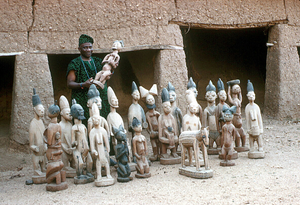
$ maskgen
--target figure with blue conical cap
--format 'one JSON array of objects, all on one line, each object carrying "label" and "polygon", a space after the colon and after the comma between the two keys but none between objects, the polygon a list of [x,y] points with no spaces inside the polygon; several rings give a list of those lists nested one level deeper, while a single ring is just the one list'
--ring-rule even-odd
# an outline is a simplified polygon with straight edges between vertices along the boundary
[{"label": "figure with blue conical cap", "polygon": [[216,108],[215,115],[216,113],[216,119],[217,129],[221,137],[221,147],[223,146],[222,129],[222,128],[225,123],[224,116],[222,110],[224,105],[226,105],[228,108],[229,106],[226,102],[227,98],[227,94],[225,90],[223,81],[219,78],[218,82],[217,83],[218,92],[219,102]]},{"label": "figure with blue conical cap", "polygon": [[[246,107],[245,110],[247,126],[247,132],[249,135],[249,140],[250,150],[248,153],[248,157],[251,158],[257,159],[258,158],[264,158],[265,154],[263,150],[263,141],[262,137],[263,129],[263,125],[261,113],[259,106],[255,103],[254,104],[255,96],[254,89],[252,84],[249,79],[248,81],[247,88],[247,95],[249,102]],[[258,146],[257,150],[254,146],[254,143],[256,141]]]},{"label": "figure with blue conical cap", "polygon": [[[134,130],[132,126],[133,118],[135,117],[141,122],[142,126],[142,128],[146,129],[148,126],[146,119],[145,113],[143,109],[139,104],[138,102],[140,98],[140,94],[137,86],[135,82],[133,80],[132,85],[132,103],[129,108],[128,113],[128,124],[129,128],[128,129],[131,133],[132,131],[132,139],[134,136]],[[130,160],[135,161],[135,157],[131,155],[132,156]],[[130,144],[132,144],[131,142]]]},{"label": "figure with blue conical cap", "polygon": [[[195,98],[197,102],[197,99],[198,93],[196,84],[195,83],[192,78],[191,76],[187,85],[186,98],[188,102],[189,105],[193,100],[194,102],[194,99]],[[203,121],[203,112],[202,108],[200,104],[198,104],[199,109],[198,109],[199,111],[195,114],[199,117],[201,124],[203,124],[202,119]],[[194,97],[193,99],[191,95],[192,95],[193,93]],[[188,108],[187,110],[187,114],[189,112]]]},{"label": "figure with blue conical cap", "polygon": [[[221,149],[221,141],[219,133],[217,128],[216,117],[216,108],[215,101],[217,97],[216,91],[216,87],[213,85],[211,80],[210,79],[209,83],[206,88],[206,93],[205,98],[207,101],[207,106],[204,110],[203,114],[203,118],[202,123],[203,121],[203,126],[205,127],[209,126],[209,143],[208,154],[212,155],[213,154],[217,155]],[[216,146],[214,148],[214,144],[215,142]]]},{"label": "figure with blue conical cap", "polygon": [[[159,133],[159,139],[162,145],[161,146],[162,150],[161,151],[161,156],[160,163],[163,164],[178,164],[182,161],[180,157],[178,157],[176,147],[178,147],[179,139],[178,140],[178,135],[175,124],[175,119],[171,113],[171,109],[170,98],[167,88],[163,88],[161,96],[162,100],[162,102],[163,112],[158,119]],[[167,154],[167,150],[171,150],[171,155]]]},{"label": "figure with blue conical cap", "polygon": [[34,174],[32,178],[33,183],[38,184],[42,183],[46,183],[46,158],[45,154],[47,149],[47,147],[43,139],[45,128],[42,118],[44,117],[44,107],[42,104],[38,94],[36,94],[36,91],[34,87],[33,89],[33,93],[32,100],[34,113],[34,117],[30,123],[29,130],[29,145],[32,152],[32,158],[33,162]]},{"label": "figure with blue conical cap", "polygon": [[[74,177],[74,183],[77,184],[83,184],[87,183],[95,181],[94,180],[94,178],[92,174],[91,174],[93,162],[91,156],[89,152],[88,137],[87,129],[86,127],[82,122],[85,118],[84,114],[84,110],[80,104],[77,104],[75,99],[73,99],[72,102],[71,110],[71,114],[74,120],[74,125],[72,126],[71,139],[71,143],[73,148],[74,146],[73,156],[76,166],[76,170],[77,176]],[[86,168],[86,172],[84,175],[84,168]]]},{"label": "figure with blue conical cap", "polygon": [[67,171],[63,170],[64,165],[61,159],[61,156],[63,152],[61,146],[61,127],[57,121],[57,118],[60,112],[60,108],[56,105],[57,101],[55,101],[55,104],[49,106],[48,115],[51,120],[48,127],[45,131],[45,141],[48,147],[46,154],[48,161],[46,175],[47,182],[46,189],[48,191],[58,191],[67,189],[68,185],[66,181],[66,172]]},{"label": "figure with blue conical cap", "polygon": [[242,94],[240,86],[240,80],[236,79],[238,80],[232,80],[228,82],[227,81],[228,87],[228,101],[233,105],[237,107],[236,113],[234,115],[232,122],[234,126],[235,126],[238,133],[235,140],[235,150],[238,152],[244,152],[249,150],[249,148],[245,146],[246,140],[246,135],[244,130],[242,126],[242,117],[241,113],[242,101]]}]

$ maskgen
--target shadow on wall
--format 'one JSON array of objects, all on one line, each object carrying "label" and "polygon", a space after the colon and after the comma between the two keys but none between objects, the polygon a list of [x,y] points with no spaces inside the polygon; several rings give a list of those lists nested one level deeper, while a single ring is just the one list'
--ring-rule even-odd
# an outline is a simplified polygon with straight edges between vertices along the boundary
[{"label": "shadow on wall", "polygon": [[206,107],[205,93],[209,80],[212,80],[213,84],[217,87],[218,78],[221,78],[225,85],[226,93],[227,91],[227,81],[240,78],[243,97],[243,107],[245,107],[248,102],[246,95],[247,93],[247,80],[249,79],[253,83],[256,95],[256,103],[263,109],[265,88],[266,70],[266,63],[267,49],[266,44],[268,37],[266,28],[242,29],[221,29],[217,30],[211,29],[190,29],[188,33],[186,28],[182,28],[186,58],[189,76],[193,78],[197,85],[199,94],[198,99],[202,107]]},{"label": "shadow on wall", "polygon": [[[119,102],[119,109],[116,111],[122,115],[127,115],[128,109],[132,102],[131,93],[131,89],[132,81],[136,82],[137,86],[142,86],[146,88],[146,89],[150,89],[154,82],[154,66],[155,58],[158,52],[157,50],[145,50],[141,51],[123,52],[119,53],[120,57],[119,65],[115,71],[112,77],[108,82],[108,86],[112,87],[118,98]],[[48,59],[53,83],[54,93],[54,97],[57,101],[61,95],[65,95],[70,103],[71,99],[71,90],[67,88],[66,73],[69,62],[80,55],[70,55],[63,54],[59,55],[48,55]],[[146,111],[146,107],[145,100],[141,98],[140,103]],[[96,56],[102,59],[104,58],[106,54],[93,54],[93,56]]]}]

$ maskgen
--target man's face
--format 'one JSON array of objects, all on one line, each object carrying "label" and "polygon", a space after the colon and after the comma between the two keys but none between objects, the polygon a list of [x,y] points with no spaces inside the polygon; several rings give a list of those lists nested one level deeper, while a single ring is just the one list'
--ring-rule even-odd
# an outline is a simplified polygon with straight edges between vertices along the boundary
[{"label": "man's face", "polygon": [[42,104],[40,104],[34,107],[35,112],[39,117],[43,117],[44,115],[44,108]]},{"label": "man's face", "polygon": [[173,91],[169,91],[169,95],[170,101],[171,103],[175,101],[176,99],[176,93]]},{"label": "man's face", "polygon": [[77,110],[78,116],[78,120],[80,116],[81,118],[83,116],[84,118],[84,112],[83,108],[78,108]]},{"label": "man's face", "polygon": [[137,132],[141,132],[142,130],[142,126],[143,125],[139,124],[134,127],[133,128],[134,131]]},{"label": "man's face", "polygon": [[87,101],[87,108],[88,106],[91,110],[92,108],[93,103],[96,103],[99,110],[103,109],[102,108],[102,101],[100,97],[98,96],[93,98],[92,98]]},{"label": "man's face", "polygon": [[170,102],[164,102],[163,105],[163,109],[166,114],[169,114],[171,111],[171,106]]},{"label": "man's face", "polygon": [[252,102],[254,102],[255,98],[255,93],[253,91],[249,91],[251,92],[248,92],[247,96],[249,101]]},{"label": "man's face", "polygon": [[98,116],[93,116],[92,120],[93,118],[93,124],[97,126],[98,125],[100,124],[100,117]]},{"label": "man's face", "polygon": [[78,49],[79,50],[81,55],[86,58],[90,58],[92,54],[93,50],[93,45],[90,43],[84,43],[80,45]]},{"label": "man's face", "polygon": [[225,90],[222,90],[218,93],[219,97],[220,101],[221,101],[225,102],[227,98],[227,94],[226,94]]},{"label": "man's face", "polygon": [[61,111],[61,115],[65,120],[70,121],[72,120],[72,117],[70,113],[70,108],[66,108]]},{"label": "man's face", "polygon": [[147,95],[146,99],[146,103],[149,105],[154,105],[155,104],[155,100],[153,96],[149,94],[150,95]]},{"label": "man's face", "polygon": [[135,90],[132,94],[133,99],[137,101],[140,99],[140,95],[138,90]]},{"label": "man's face", "polygon": [[214,102],[216,98],[217,97],[216,92],[212,91],[207,91],[205,97],[208,102]]}]

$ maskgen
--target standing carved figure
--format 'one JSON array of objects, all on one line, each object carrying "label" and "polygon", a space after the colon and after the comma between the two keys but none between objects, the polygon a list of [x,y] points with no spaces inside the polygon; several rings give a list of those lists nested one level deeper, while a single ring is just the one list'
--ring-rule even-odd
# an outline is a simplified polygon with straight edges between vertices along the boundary
[{"label": "standing carved figure", "polygon": [[224,160],[220,162],[220,165],[223,166],[234,166],[235,164],[236,163],[232,160],[232,157],[234,149],[233,143],[235,139],[237,132],[234,125],[232,123],[233,115],[236,111],[237,107],[235,106],[233,106],[230,108],[225,105],[223,107],[224,118],[226,122],[226,123],[222,128],[222,136],[224,141],[221,153],[223,156],[223,158]]},{"label": "standing carved figure", "polygon": [[[132,139],[134,136],[134,130],[132,126],[133,118],[136,117],[142,124],[142,128],[146,129],[148,126],[146,119],[145,113],[143,109],[138,103],[138,102],[140,98],[140,94],[137,87],[136,83],[133,80],[132,85],[132,103],[129,108],[128,113],[128,121],[129,131],[132,132]],[[133,156],[131,158],[135,163],[135,157]],[[132,144],[131,142],[130,144]]]},{"label": "standing carved figure", "polygon": [[[252,83],[248,79],[247,90],[247,95],[249,102],[247,105],[245,109],[247,126],[249,137],[250,150],[248,153],[248,157],[251,158],[257,159],[258,158],[263,158],[265,157],[265,153],[263,150],[263,141],[262,137],[263,129],[263,125],[261,113],[259,106],[255,103],[254,104],[255,99],[255,95],[254,90]],[[256,141],[258,146],[258,150],[254,148],[254,143]]]},{"label": "standing carved figure", "polygon": [[[92,106],[93,114],[92,118],[94,126],[90,132],[89,136],[90,142],[91,153],[96,159],[96,166],[97,176],[95,182],[95,186],[107,186],[112,185],[114,184],[114,180],[111,175],[110,173],[109,160],[109,153],[110,149],[108,135],[107,131],[102,127],[100,125],[100,119],[101,121],[99,110],[95,102]],[[104,167],[106,172],[106,177],[102,177],[101,173],[102,167]]]},{"label": "standing carved figure", "polygon": [[[217,97],[216,91],[216,87],[213,85],[211,81],[209,81],[209,83],[207,87],[206,88],[206,93],[205,97],[207,101],[207,106],[204,110],[203,114],[203,118],[202,123],[203,121],[203,126],[205,127],[209,126],[209,145],[208,154],[215,155],[219,154],[219,153],[221,149],[221,141],[219,133],[217,128],[216,117],[216,108],[215,101]],[[214,147],[214,142],[216,145],[216,147]]]},{"label": "standing carved figure", "polygon": [[225,90],[223,81],[219,78],[217,85],[218,91],[219,102],[216,108],[215,115],[216,115],[216,119],[217,129],[221,137],[220,144],[221,142],[221,147],[223,146],[222,129],[222,128],[225,123],[224,115],[223,114],[222,110],[224,105],[226,105],[228,107],[230,106],[226,103],[227,95],[227,94]]},{"label": "standing carved figure", "polygon": [[[180,162],[181,161],[176,152],[176,146],[177,148],[179,142],[178,137],[178,135],[175,124],[176,123],[174,118],[172,114],[171,113],[171,106],[169,98],[169,94],[166,88],[163,88],[161,96],[162,100],[163,113],[162,113],[158,119],[159,133],[159,139],[162,145],[160,164],[179,164]],[[171,152],[170,156],[167,152],[168,148]]]},{"label": "standing carved figure", "polygon": [[119,63],[120,57],[118,53],[124,45],[122,40],[118,40],[113,43],[112,51],[113,52],[105,56],[102,62],[103,67],[101,71],[96,74],[95,79],[93,82],[94,83],[101,87],[103,90],[106,80],[110,79],[111,75],[113,74]]},{"label": "standing carved figure", "polygon": [[130,175],[131,175],[131,170],[129,164],[128,165],[129,159],[129,150],[127,144],[127,138],[124,129],[122,125],[120,125],[119,128],[112,127],[112,131],[117,141],[117,145],[115,146],[116,152],[116,158],[118,162],[118,166],[117,170],[118,176],[117,181],[120,182],[127,182],[133,179]]},{"label": "standing carved figure", "polygon": [[132,124],[132,126],[135,132],[135,136],[134,136],[132,141],[133,147],[133,153],[136,158],[137,163],[136,168],[137,172],[135,176],[138,178],[147,178],[151,176],[149,165],[148,161],[146,157],[147,153],[147,142],[145,137],[141,134],[142,130],[142,126],[140,121],[135,117],[134,118]]},{"label": "standing carved figure", "polygon": [[62,170],[64,166],[64,165],[61,159],[61,156],[63,152],[61,148],[61,126],[58,124],[57,119],[58,114],[59,116],[60,110],[58,106],[57,106],[55,101],[55,104],[51,105],[48,110],[48,115],[51,120],[50,124],[49,124],[47,129],[45,131],[45,138],[46,136],[45,142],[47,143],[48,147],[46,154],[48,161],[46,174],[46,178],[47,182],[46,189],[48,191],[58,191],[67,189],[68,187],[66,180],[66,171]]},{"label": "standing carved figure", "polygon": [[[192,94],[193,92],[196,99],[197,99],[198,94],[197,87],[195,83],[192,78],[191,76],[187,85],[187,89],[191,91],[192,91]],[[199,117],[201,123],[203,124],[202,119],[203,118],[202,115],[203,111],[202,113],[202,108],[200,104],[198,104],[199,108],[199,112],[195,114]],[[188,101],[188,104],[192,103]],[[189,97],[188,99],[190,99]],[[189,112],[188,110],[187,112]]]},{"label": "standing carved figure", "polygon": [[146,98],[146,105],[149,110],[146,113],[146,118],[148,125],[148,126],[147,130],[150,136],[150,140],[153,152],[153,156],[149,157],[150,161],[158,161],[160,158],[160,150],[161,152],[160,142],[158,138],[158,119],[160,115],[161,114],[154,109],[156,108],[154,96],[157,96],[157,88],[156,84],[154,84],[149,91],[141,86],[139,87],[142,98]]},{"label": "standing carved figure", "polygon": [[[236,112],[234,115],[232,122],[234,126],[235,126],[238,133],[235,140],[235,150],[239,152],[249,151],[249,148],[245,146],[246,140],[246,135],[244,130],[242,126],[241,105],[242,107],[242,94],[241,89],[239,85],[240,84],[240,80],[232,80],[228,82],[227,81],[228,87],[228,99],[231,104],[237,107]],[[242,141],[242,145],[241,143]]]},{"label": "standing carved figure", "polygon": [[59,104],[61,112],[60,111],[61,118],[61,122],[60,120],[59,124],[61,127],[61,141],[63,153],[62,154],[62,160],[64,164],[64,169],[66,172],[66,176],[68,177],[72,177],[72,178],[76,176],[75,163],[73,156],[73,151],[74,149],[71,144],[71,137],[72,123],[71,125],[72,117],[70,111],[69,103],[66,97],[62,95],[59,100]]},{"label": "standing carved figure", "polygon": [[[118,99],[113,90],[111,87],[108,87],[107,94],[108,92],[108,101],[110,105],[110,112],[107,117],[107,121],[109,129],[110,137],[111,142],[116,155],[116,151],[115,147],[117,144],[117,140],[114,135],[112,127],[113,127],[117,128],[121,126],[124,128],[124,124],[122,117],[116,111],[116,110],[119,106]],[[124,129],[125,134],[126,132],[126,130]]]},{"label": "standing carved figure", "polygon": [[[74,120],[74,125],[72,126],[71,139],[72,147],[74,147],[73,156],[75,162],[77,175],[74,179],[74,183],[77,184],[83,184],[87,183],[92,182],[94,181],[94,177],[91,173],[92,169],[92,164],[93,164],[91,156],[89,152],[89,148],[87,136],[87,130],[84,124],[82,124],[82,120],[85,119],[84,115],[84,111],[81,105],[77,104],[75,99],[74,98],[72,103],[71,110],[71,114]],[[84,174],[84,167],[86,170],[86,174]]]},{"label": "standing carved figure", "polygon": [[46,183],[46,157],[45,155],[47,148],[46,144],[44,143],[43,136],[45,129],[42,119],[44,115],[44,108],[42,104],[38,94],[36,94],[36,91],[34,87],[33,89],[33,93],[32,100],[34,113],[34,117],[30,123],[29,130],[29,141],[30,149],[31,149],[33,153],[32,158],[33,162],[34,174],[32,177],[32,180],[34,184]]}]

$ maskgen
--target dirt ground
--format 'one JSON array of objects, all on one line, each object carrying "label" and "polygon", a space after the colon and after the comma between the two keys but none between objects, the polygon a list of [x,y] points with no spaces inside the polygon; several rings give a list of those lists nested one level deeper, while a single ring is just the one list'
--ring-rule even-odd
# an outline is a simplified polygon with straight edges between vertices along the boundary
[{"label": "dirt ground", "polygon": [[[33,172],[30,155],[7,148],[7,143],[1,146],[0,151],[1,156],[0,161],[0,204],[113,204],[299,204],[300,196],[300,175],[299,173],[300,161],[299,149],[300,141],[298,134],[300,131],[300,123],[295,121],[282,121],[268,120],[264,119],[264,149],[267,156],[263,159],[249,159],[246,153],[239,153],[239,158],[235,161],[237,166],[229,167],[221,167],[217,156],[209,156],[209,161],[210,165],[213,170],[213,178],[207,179],[196,179],[179,175],[179,169],[180,165],[172,165],[164,166],[155,161],[150,168],[151,177],[147,179],[140,179],[134,178],[133,181],[126,183],[120,183],[116,182],[113,186],[105,187],[97,187],[92,183],[81,185],[75,185],[72,178],[67,179],[69,189],[54,193],[46,191],[45,184],[39,185],[25,185],[25,180],[30,179]],[[111,168],[113,176],[116,178],[117,174],[114,168]]]}]

